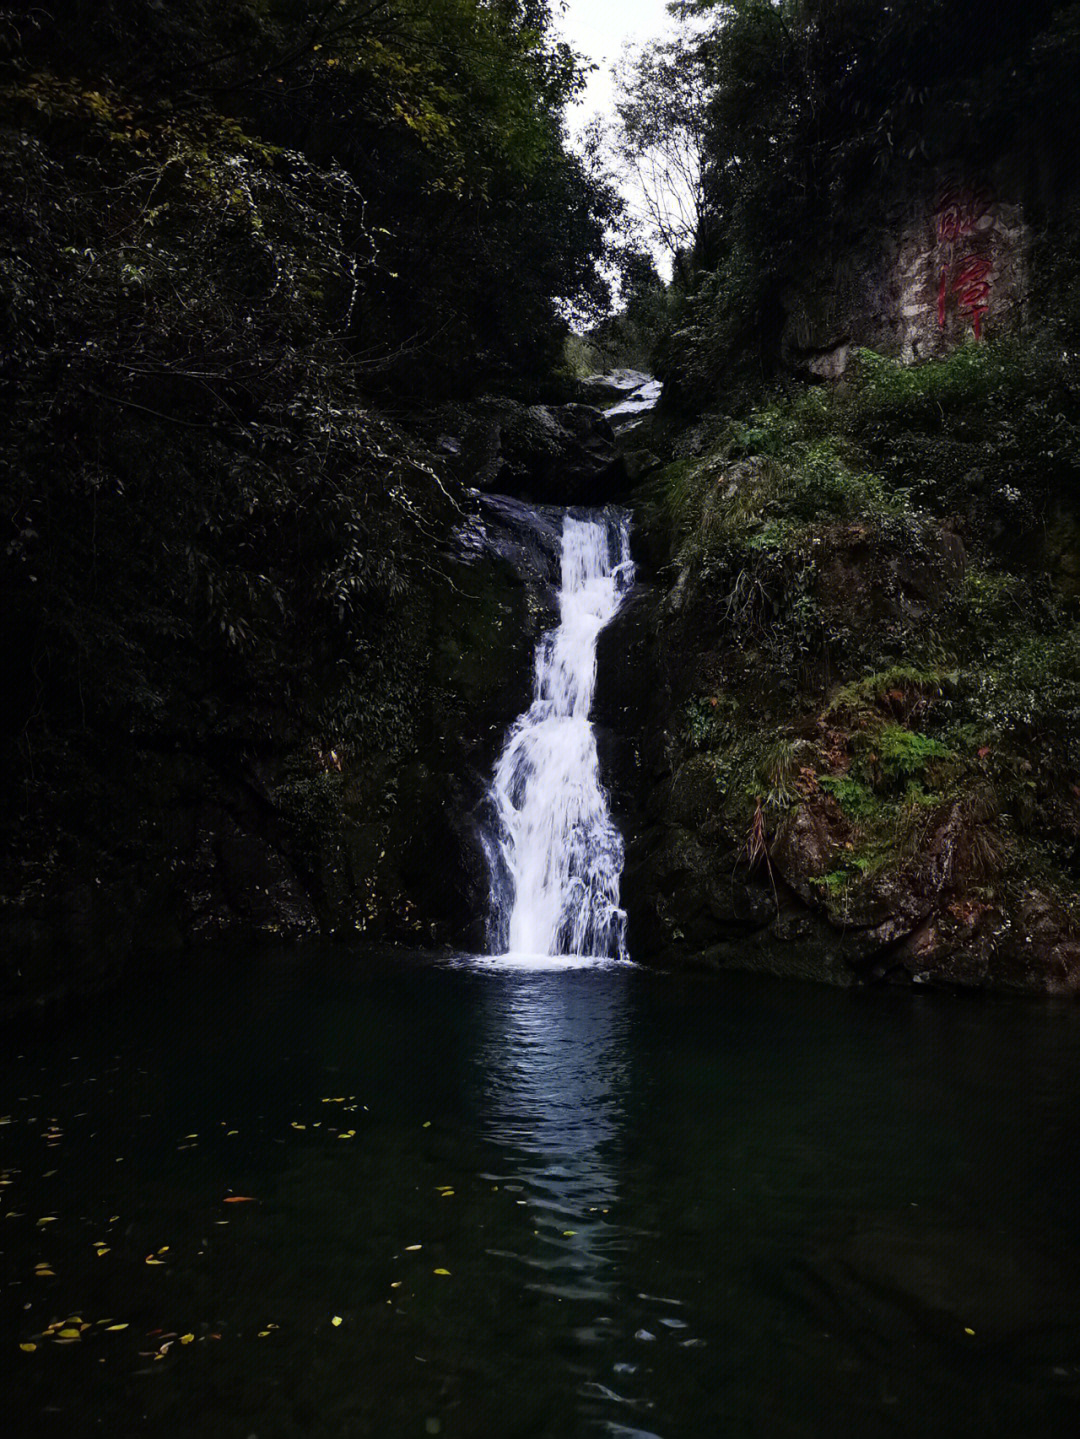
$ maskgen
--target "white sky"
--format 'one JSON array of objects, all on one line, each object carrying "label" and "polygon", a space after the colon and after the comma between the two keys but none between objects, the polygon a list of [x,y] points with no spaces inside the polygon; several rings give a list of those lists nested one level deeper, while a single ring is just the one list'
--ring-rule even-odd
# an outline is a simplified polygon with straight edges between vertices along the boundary
[{"label": "white sky", "polygon": [[566,0],[564,12],[559,13],[557,3],[553,6],[556,26],[573,49],[599,64],[600,69],[591,75],[583,101],[568,112],[568,120],[572,132],[579,132],[596,111],[610,113],[612,106],[611,66],[620,56],[624,44],[628,41],[637,44],[647,41],[672,28],[675,24],[667,14],[667,0]]}]

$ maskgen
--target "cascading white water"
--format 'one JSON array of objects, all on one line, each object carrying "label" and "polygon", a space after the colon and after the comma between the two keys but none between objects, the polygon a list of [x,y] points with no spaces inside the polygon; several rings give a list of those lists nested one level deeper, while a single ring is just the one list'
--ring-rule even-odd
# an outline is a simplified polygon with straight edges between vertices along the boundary
[{"label": "cascading white water", "polygon": [[589,518],[564,517],[558,627],[544,636],[536,650],[533,704],[513,725],[496,767],[491,796],[496,817],[495,832],[485,839],[492,876],[491,942],[495,951],[516,954],[624,957],[625,914],[619,906],[619,886],[623,857],[622,840],[611,819],[600,779],[596,741],[589,717],[595,685],[597,636],[616,613],[634,576],[629,551],[629,522],[626,514],[606,513]]}]

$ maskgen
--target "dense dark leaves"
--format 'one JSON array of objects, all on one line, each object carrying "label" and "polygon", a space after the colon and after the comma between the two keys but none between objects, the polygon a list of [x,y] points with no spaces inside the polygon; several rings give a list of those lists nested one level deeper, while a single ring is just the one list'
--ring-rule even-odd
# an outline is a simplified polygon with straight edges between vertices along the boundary
[{"label": "dense dark leaves", "polygon": [[579,83],[575,61],[548,33],[546,4],[469,0],[219,1],[53,0],[34,11],[0,10],[4,129],[0,138],[0,381],[6,424],[0,437],[0,650],[6,823],[36,804],[45,831],[52,825],[43,754],[59,755],[50,782],[62,788],[73,751],[120,754],[126,745],[205,747],[218,755],[342,745],[374,749],[404,742],[425,659],[425,607],[446,577],[432,572],[458,512],[453,488],[408,433],[410,408],[498,383],[525,389],[560,352],[568,311],[604,303],[599,266],[615,200],[564,144],[561,108]]}]

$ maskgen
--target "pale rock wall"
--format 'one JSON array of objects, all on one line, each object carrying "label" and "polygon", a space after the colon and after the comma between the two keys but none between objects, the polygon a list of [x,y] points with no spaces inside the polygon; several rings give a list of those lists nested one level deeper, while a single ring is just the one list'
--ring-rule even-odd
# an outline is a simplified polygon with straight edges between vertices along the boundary
[{"label": "pale rock wall", "polygon": [[787,315],[780,346],[784,366],[806,378],[837,379],[844,373],[853,350],[863,347],[911,363],[943,355],[968,338],[996,336],[1013,331],[1023,322],[1029,279],[1030,233],[1019,204],[995,196],[991,187],[973,180],[944,178],[920,195],[896,205],[883,224],[852,225],[848,231],[839,230],[807,257],[806,268],[780,297]]}]

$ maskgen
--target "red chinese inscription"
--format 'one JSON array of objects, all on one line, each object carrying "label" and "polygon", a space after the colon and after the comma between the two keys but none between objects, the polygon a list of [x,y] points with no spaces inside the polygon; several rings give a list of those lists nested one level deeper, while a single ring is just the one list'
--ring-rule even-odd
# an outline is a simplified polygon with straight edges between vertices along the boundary
[{"label": "red chinese inscription", "polygon": [[970,319],[976,339],[981,338],[983,317],[989,307],[992,283],[993,259],[973,251],[957,254],[967,248],[964,242],[976,233],[980,222],[988,212],[992,200],[987,192],[949,184],[942,193],[935,212],[935,228],[938,247],[945,252],[939,270],[938,299],[938,327],[945,326],[949,296],[956,295],[958,308]]},{"label": "red chinese inscription", "polygon": [[936,226],[938,243],[951,244],[975,232],[979,222],[988,212],[991,202],[989,192],[950,185],[942,192],[936,210]]}]

